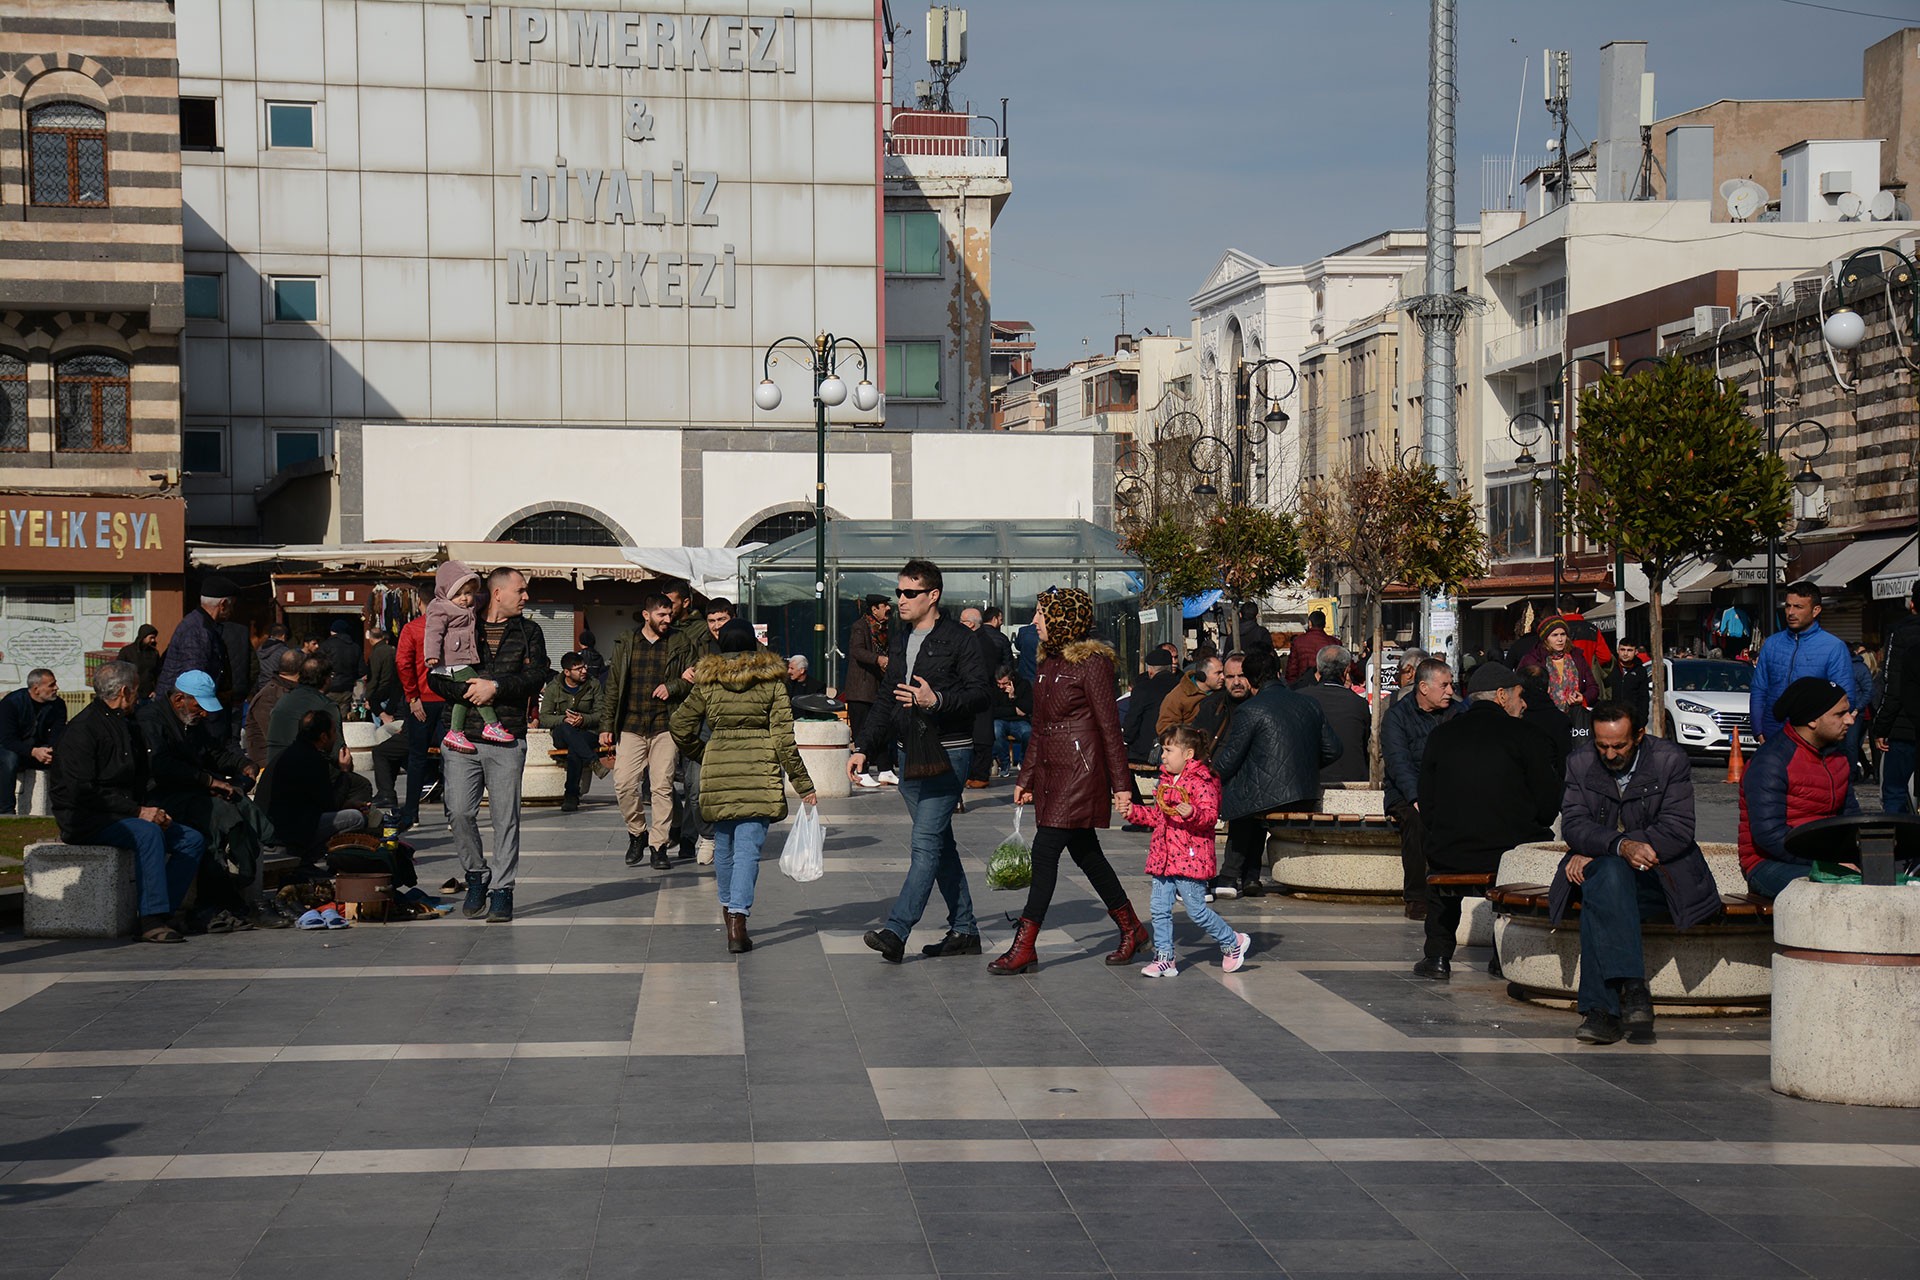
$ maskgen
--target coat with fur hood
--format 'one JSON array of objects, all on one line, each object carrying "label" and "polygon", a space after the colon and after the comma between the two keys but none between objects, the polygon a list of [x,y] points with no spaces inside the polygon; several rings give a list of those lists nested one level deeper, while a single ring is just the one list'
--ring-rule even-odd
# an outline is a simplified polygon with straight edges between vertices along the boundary
[{"label": "coat with fur hood", "polygon": [[[795,743],[791,711],[786,692],[786,665],[780,657],[761,647],[752,652],[711,655],[695,665],[691,694],[672,712],[671,731],[680,751],[702,761],[699,798],[701,819],[706,822],[741,820],[779,821],[788,812],[782,772],[802,797],[815,789]],[[701,741],[702,721],[711,727],[710,739]]]},{"label": "coat with fur hood", "polygon": [[1068,645],[1058,656],[1045,657],[1038,667],[1033,696],[1032,734],[1018,782],[1034,795],[1036,825],[1065,828],[1108,828],[1115,794],[1132,788],[1117,709],[1114,651],[1101,641],[1086,639]]},{"label": "coat with fur hood", "polygon": [[477,600],[480,589],[479,577],[460,561],[448,560],[436,569],[434,599],[426,606],[423,651],[428,668],[478,666],[480,662],[477,634],[477,608],[457,606],[450,598],[466,583],[474,583]]}]

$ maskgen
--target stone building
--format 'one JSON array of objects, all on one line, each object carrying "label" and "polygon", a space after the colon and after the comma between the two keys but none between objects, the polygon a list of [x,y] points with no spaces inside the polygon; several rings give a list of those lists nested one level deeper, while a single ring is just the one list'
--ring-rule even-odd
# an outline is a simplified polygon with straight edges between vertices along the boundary
[{"label": "stone building", "polygon": [[179,499],[179,340],[183,316],[180,182],[173,13],[163,0],[7,0],[0,4],[0,363],[0,690],[18,687],[29,669],[45,666],[78,698],[90,673],[152,620],[166,635],[180,616],[185,504]]}]

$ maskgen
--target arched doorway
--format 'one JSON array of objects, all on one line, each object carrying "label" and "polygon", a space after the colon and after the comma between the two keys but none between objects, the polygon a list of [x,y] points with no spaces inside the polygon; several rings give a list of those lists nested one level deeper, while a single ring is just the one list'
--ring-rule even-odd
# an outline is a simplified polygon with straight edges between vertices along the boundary
[{"label": "arched doorway", "polygon": [[760,520],[736,540],[735,546],[743,546],[757,543],[770,545],[804,532],[814,530],[816,523],[814,512],[808,508],[774,513]]},{"label": "arched doorway", "polygon": [[570,511],[544,511],[523,517],[509,525],[496,536],[495,541],[544,546],[585,546],[610,547],[622,545],[617,536],[601,522],[589,516]]}]

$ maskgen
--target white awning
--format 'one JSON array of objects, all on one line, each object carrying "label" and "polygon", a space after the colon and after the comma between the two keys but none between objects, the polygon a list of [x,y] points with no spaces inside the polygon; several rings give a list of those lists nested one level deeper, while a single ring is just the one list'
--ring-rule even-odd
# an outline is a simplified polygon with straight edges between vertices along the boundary
[{"label": "white awning", "polygon": [[1487,599],[1470,606],[1474,610],[1504,610],[1522,601],[1526,597],[1514,597],[1502,596]]},{"label": "white awning", "polygon": [[1882,564],[1912,538],[1903,536],[1858,539],[1843,547],[1839,552],[1808,575],[1809,580],[1824,589],[1839,590]]},{"label": "white awning", "polygon": [[1872,578],[1874,599],[1897,599],[1908,596],[1915,582],[1920,580],[1920,540],[1909,538],[1905,546]]},{"label": "white awning", "polygon": [[371,543],[336,545],[277,545],[239,546],[189,542],[188,561],[196,567],[262,565],[291,562],[344,567],[406,566],[432,562],[442,555],[440,544],[412,543]]}]

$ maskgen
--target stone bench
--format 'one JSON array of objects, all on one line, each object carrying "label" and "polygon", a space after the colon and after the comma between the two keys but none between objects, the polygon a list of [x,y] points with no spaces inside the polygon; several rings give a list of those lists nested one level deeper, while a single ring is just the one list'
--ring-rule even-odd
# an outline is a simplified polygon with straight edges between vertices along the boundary
[{"label": "stone bench", "polygon": [[23,924],[26,936],[40,938],[113,938],[133,935],[137,923],[139,899],[134,850],[115,847],[42,842],[27,847],[24,856]]},{"label": "stone bench", "polygon": [[1920,1107],[1920,1074],[1913,1069],[1913,1049],[1920,1032],[1920,891],[1910,887],[1827,884],[1797,879],[1775,902],[1771,1085],[1778,1092],[1827,1102],[1882,1106]]},{"label": "stone bench", "polygon": [[1327,786],[1316,807],[1265,813],[1269,833],[1268,852],[1275,882],[1282,892],[1310,898],[1401,901],[1403,886],[1399,833],[1385,813],[1383,793],[1377,789],[1355,786]]},{"label": "stone bench", "polygon": [[50,769],[34,768],[21,771],[18,780],[19,792],[15,814],[19,816],[50,817],[50,789],[51,773]]},{"label": "stone bench", "polygon": [[[1664,923],[1643,924],[1642,932],[1648,987],[1655,1003],[1700,1012],[1729,1008],[1766,1008],[1772,996],[1772,905],[1748,892],[1733,844],[1702,845],[1721,895],[1723,915],[1684,931]],[[1524,845],[1505,853],[1488,896],[1493,909],[1495,946],[1513,998],[1555,1002],[1575,999],[1579,978],[1579,926],[1577,909],[1555,927],[1548,919],[1548,889],[1567,848],[1562,842]]]}]

